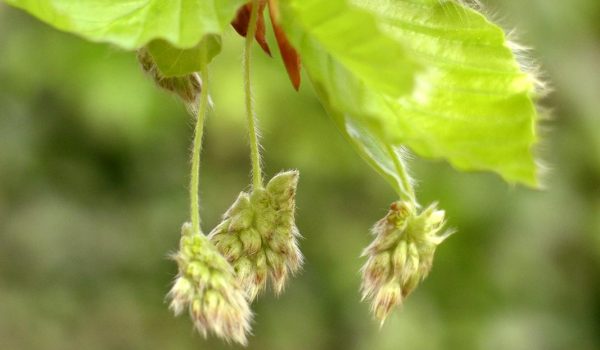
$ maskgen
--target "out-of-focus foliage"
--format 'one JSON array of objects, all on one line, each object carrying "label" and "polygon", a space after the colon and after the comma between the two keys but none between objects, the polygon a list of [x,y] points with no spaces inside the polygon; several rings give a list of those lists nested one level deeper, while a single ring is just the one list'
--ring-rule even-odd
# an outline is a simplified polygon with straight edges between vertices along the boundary
[{"label": "out-of-focus foliage", "polygon": [[[556,91],[544,103],[554,110],[540,153],[549,166],[544,193],[509,187],[492,174],[460,174],[441,162],[413,161],[423,204],[438,199],[458,233],[440,247],[430,276],[381,330],[370,318],[367,304],[359,302],[359,253],[369,243],[368,227],[384,214],[394,198],[384,181],[358,159],[315,100],[307,83],[298,95],[290,87],[279,61],[256,54],[256,99],[262,127],[268,174],[294,167],[301,171],[297,202],[297,224],[305,238],[300,243],[306,258],[304,270],[278,299],[268,294],[256,302],[256,321],[249,349],[366,349],[596,349],[600,347],[600,104],[600,4],[597,0],[545,1],[489,0],[489,12],[505,13],[505,25],[517,25],[523,41],[532,45]],[[160,92],[143,76],[132,54],[59,33],[20,12],[0,4],[0,308],[0,348],[7,349],[228,349],[227,345],[195,335],[187,318],[173,319],[163,299],[177,270],[166,254],[177,247],[180,223],[187,217],[188,142],[191,138],[190,118],[177,100]],[[249,182],[249,166],[244,124],[240,56],[242,40],[231,34],[223,39],[224,54],[214,61],[212,75],[215,109],[208,122],[201,182],[205,231],[218,223],[220,215]]]}]

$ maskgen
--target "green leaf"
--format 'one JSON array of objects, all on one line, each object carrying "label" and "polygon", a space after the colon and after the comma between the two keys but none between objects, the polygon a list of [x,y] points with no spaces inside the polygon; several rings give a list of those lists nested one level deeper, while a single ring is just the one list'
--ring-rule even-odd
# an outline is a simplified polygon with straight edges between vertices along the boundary
[{"label": "green leaf", "polygon": [[[164,40],[155,40],[149,43],[147,47],[156,65],[164,77],[182,76],[201,70],[203,59],[206,59],[208,63],[221,51],[221,40],[220,36],[214,35],[206,35],[198,45],[190,49],[180,49],[173,46]],[[202,52],[206,49],[206,53]]]},{"label": "green leaf", "polygon": [[406,144],[419,154],[427,157],[446,158],[458,169],[469,170],[491,170],[497,172],[510,182],[519,182],[533,186],[537,186],[536,165],[531,151],[536,139],[535,125],[538,118],[534,102],[536,83],[536,78],[522,70],[503,31],[478,12],[455,1],[424,0],[396,1],[366,1],[356,2],[377,14],[387,24],[386,31],[407,45],[414,58],[425,64],[428,70],[417,79],[417,88],[412,95],[401,99],[385,98],[385,103],[391,112],[391,117],[385,119],[387,135],[394,142]]},{"label": "green leaf", "polygon": [[399,43],[383,33],[378,26],[375,16],[365,11],[350,5],[344,0],[280,0],[279,2],[285,28],[289,35],[293,37],[297,46],[308,45],[314,45],[333,57],[335,61],[349,69],[364,82],[370,86],[391,96],[400,96],[411,91],[413,86],[414,73],[418,65],[408,57],[405,48]]},{"label": "green leaf", "polygon": [[162,39],[179,48],[193,48],[207,34],[220,34],[233,18],[237,9],[246,1],[242,0],[183,0],[175,1],[153,0],[5,0],[8,4],[23,9],[47,23],[59,29],[76,34],[94,42],[108,42],[129,50],[140,48],[155,39]]},{"label": "green leaf", "polygon": [[[416,83],[411,93],[398,97],[365,81],[363,74],[341,60],[326,46],[306,39],[310,32],[296,24],[294,19],[284,16],[283,25],[302,56],[304,65],[326,105],[338,115],[335,119],[358,147],[374,149],[373,143],[363,139],[376,140],[379,145],[406,145],[421,156],[446,159],[457,168],[463,170],[490,170],[498,173],[510,182],[518,182],[533,186],[537,185],[536,168],[531,149],[536,140],[535,129],[537,114],[534,102],[536,80],[532,76],[522,70],[502,30],[479,13],[457,1],[441,0],[364,0],[351,2],[355,6],[367,11],[377,18],[383,31],[405,47],[411,59],[422,64],[423,68],[416,76]],[[376,169],[389,180],[390,159],[371,151],[370,162],[376,164]],[[351,124],[360,126],[360,137],[352,134]],[[387,47],[381,47],[379,52],[387,52]]]},{"label": "green leaf", "polygon": [[318,96],[326,109],[346,139],[350,142],[361,157],[389,182],[399,195],[412,199],[412,195],[402,179],[403,172],[398,170],[396,164],[401,161],[400,157],[394,146],[384,140],[380,136],[368,122],[380,113],[378,105],[371,102],[372,96],[369,89],[343,66],[337,63],[335,59],[320,48],[315,41],[304,41],[302,46],[298,46],[302,54],[302,58]]}]

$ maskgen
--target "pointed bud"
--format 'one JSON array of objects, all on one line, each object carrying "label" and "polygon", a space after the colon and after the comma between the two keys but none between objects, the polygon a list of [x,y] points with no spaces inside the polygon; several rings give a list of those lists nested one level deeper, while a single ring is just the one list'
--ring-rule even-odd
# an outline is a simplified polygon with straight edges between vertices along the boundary
[{"label": "pointed bud", "polygon": [[243,345],[247,343],[246,335],[250,330],[251,312],[244,292],[240,287],[232,268],[207,237],[200,232],[193,232],[190,223],[183,225],[179,252],[173,256],[178,263],[179,273],[168,295],[171,309],[177,316],[187,309],[198,331],[205,336],[211,332],[222,338],[235,341]]},{"label": "pointed bud", "polygon": [[241,230],[240,233],[239,238],[242,244],[243,250],[246,255],[254,255],[261,247],[261,237],[257,230],[250,228],[245,230]]},{"label": "pointed bud", "polygon": [[[253,300],[266,286],[269,276],[275,293],[280,293],[284,288],[287,277],[290,273],[295,273],[300,267],[302,263],[302,256],[298,247],[297,240],[300,235],[295,225],[294,218],[296,189],[299,175],[297,171],[291,171],[278,174],[269,182],[265,188],[258,188],[249,193],[242,192],[233,205],[225,214],[222,222],[210,233],[209,237],[222,254],[228,258],[235,270],[238,278],[247,292],[248,299]],[[233,242],[237,242],[236,249],[232,249]]]},{"label": "pointed bud", "polygon": [[364,251],[362,255],[368,258],[362,269],[363,280],[361,288],[364,299],[371,299],[373,315],[383,323],[393,308],[401,303],[430,272],[436,247],[452,232],[440,233],[444,226],[444,211],[436,210],[436,203],[419,213],[410,203],[401,201],[392,204],[386,216],[375,224],[372,231],[376,238]]},{"label": "pointed bud", "polygon": [[402,292],[401,285],[394,280],[392,280],[382,285],[374,294],[373,299],[372,311],[375,317],[383,324],[387,316],[395,306],[401,303],[402,299]]}]

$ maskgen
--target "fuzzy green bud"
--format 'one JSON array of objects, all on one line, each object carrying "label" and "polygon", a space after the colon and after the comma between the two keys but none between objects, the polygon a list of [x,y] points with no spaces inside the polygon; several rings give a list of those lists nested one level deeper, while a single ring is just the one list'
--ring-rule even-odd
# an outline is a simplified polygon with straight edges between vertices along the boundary
[{"label": "fuzzy green bud", "polygon": [[243,290],[235,277],[235,272],[231,266],[206,236],[200,232],[193,232],[191,224],[187,223],[183,225],[179,251],[173,257],[178,265],[179,271],[174,283],[168,295],[170,302],[170,308],[177,316],[187,309],[197,330],[205,336],[211,332],[222,338],[235,341],[243,345],[247,343],[246,335],[250,330],[251,312]]},{"label": "fuzzy green bud", "polygon": [[269,278],[275,293],[280,293],[284,288],[287,277],[290,273],[294,273],[300,268],[303,259],[298,246],[297,240],[300,235],[295,225],[294,215],[295,207],[295,197],[299,174],[296,170],[278,174],[269,182],[265,188],[258,188],[249,193],[242,192],[232,206],[225,214],[222,221],[209,235],[210,239],[231,264],[236,272],[237,277],[246,291],[248,299],[252,300],[266,287]]},{"label": "fuzzy green bud", "polygon": [[141,67],[154,81],[156,85],[165,90],[175,94],[183,100],[191,114],[196,115],[195,111],[201,91],[202,83],[199,75],[195,73],[179,76],[167,77],[162,74],[158,68],[152,56],[147,49],[143,48],[137,51],[137,57]]},{"label": "fuzzy green bud", "polygon": [[404,298],[408,296],[428,274],[431,268],[435,251],[438,245],[453,232],[449,231],[442,232],[444,225],[444,212],[436,209],[436,203],[419,213],[413,205],[407,202],[400,201],[392,204],[386,216],[374,225],[372,232],[375,236],[374,240],[364,251],[362,255],[368,258],[362,269],[363,280],[361,287],[363,298],[372,300],[372,310],[375,317],[383,323],[394,307],[401,304]]}]

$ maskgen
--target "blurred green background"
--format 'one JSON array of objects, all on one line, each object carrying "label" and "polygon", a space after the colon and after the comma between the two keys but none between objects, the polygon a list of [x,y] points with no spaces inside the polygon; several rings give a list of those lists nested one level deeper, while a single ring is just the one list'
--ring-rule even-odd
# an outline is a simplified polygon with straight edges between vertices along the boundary
[{"label": "blurred green background", "polygon": [[[370,241],[369,227],[384,215],[394,193],[349,147],[326,116],[305,80],[300,94],[292,90],[279,59],[269,59],[256,50],[255,86],[268,176],[282,169],[298,168],[302,174],[299,188],[297,221],[304,238],[300,244],[307,260],[303,271],[278,299],[267,293],[255,303],[256,319],[249,349],[275,350],[502,349],[600,349],[600,2],[596,0],[548,1],[488,0],[488,10],[507,28],[517,27],[521,42],[530,46],[555,91],[543,101],[554,117],[544,124],[545,141],[539,151],[549,168],[544,192],[509,186],[492,174],[457,172],[443,162],[414,159],[411,163],[418,181],[421,203],[438,200],[459,232],[439,248],[432,274],[380,330],[358,292],[361,249]],[[187,218],[188,149],[192,131],[190,118],[176,99],[157,90],[141,71],[133,55],[105,45],[96,45],[57,31],[0,3],[0,349],[227,349],[235,347],[196,335],[187,317],[173,318],[163,300],[177,267],[166,256],[177,247],[180,226]],[[209,230],[249,181],[249,164],[242,103],[241,62],[242,40],[231,33],[225,39],[225,50],[212,67],[212,93],[216,108],[208,121],[201,181],[205,230]]]}]

